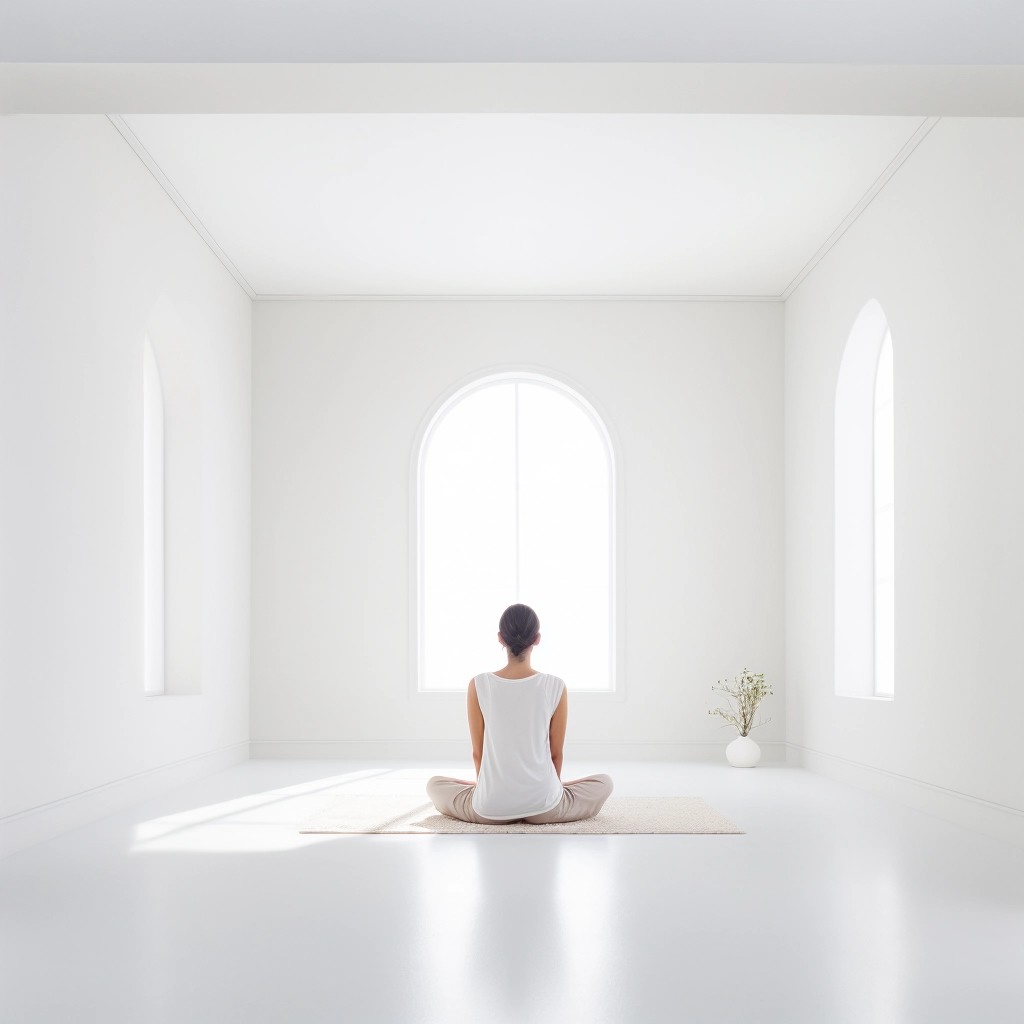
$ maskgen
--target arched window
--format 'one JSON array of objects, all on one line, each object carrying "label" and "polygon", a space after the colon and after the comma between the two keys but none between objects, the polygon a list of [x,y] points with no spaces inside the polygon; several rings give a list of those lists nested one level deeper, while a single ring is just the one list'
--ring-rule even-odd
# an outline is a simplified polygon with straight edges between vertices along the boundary
[{"label": "arched window", "polygon": [[518,602],[529,604],[540,615],[542,640],[534,660],[547,671],[563,676],[572,690],[614,690],[615,623],[614,618],[614,465],[609,435],[596,412],[574,389],[540,374],[521,372],[490,375],[461,389],[442,405],[423,434],[417,472],[417,617],[418,690],[425,691],[463,690],[473,674],[502,665],[505,656],[497,641],[498,619],[506,606]]},{"label": "arched window", "polygon": [[144,647],[144,693],[159,694],[165,691],[164,588],[164,405],[159,368],[150,340],[147,336],[143,345],[143,505]]},{"label": "arched window", "polygon": [[846,696],[892,698],[894,693],[895,611],[895,560],[894,385],[892,336],[882,306],[872,299],[862,310],[852,330],[844,352],[837,385],[835,415],[835,693]]},{"label": "arched window", "polygon": [[895,647],[894,626],[895,616],[894,585],[895,581],[894,458],[893,352],[891,332],[887,330],[879,356],[874,393],[874,536],[875,602],[874,611],[875,695],[893,697],[895,668],[894,659]]}]

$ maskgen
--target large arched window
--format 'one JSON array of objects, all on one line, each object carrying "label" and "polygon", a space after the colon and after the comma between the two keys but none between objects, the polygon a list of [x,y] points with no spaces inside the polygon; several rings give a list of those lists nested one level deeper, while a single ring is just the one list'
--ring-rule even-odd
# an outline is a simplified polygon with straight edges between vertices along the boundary
[{"label": "large arched window", "polygon": [[893,344],[889,325],[881,306],[873,299],[862,310],[852,330],[844,352],[837,383],[835,413],[835,692],[843,696],[893,698],[895,677],[895,516]]},{"label": "large arched window", "polygon": [[499,616],[507,605],[521,601],[535,608],[540,617],[542,639],[534,660],[545,670],[562,676],[573,690],[613,691],[615,642],[614,601],[615,532],[614,465],[608,433],[592,406],[567,385],[540,374],[520,372],[491,375],[458,390],[436,413],[422,437],[417,472],[417,617],[418,690],[425,691],[463,690],[473,674],[502,665],[505,656],[496,639]]}]

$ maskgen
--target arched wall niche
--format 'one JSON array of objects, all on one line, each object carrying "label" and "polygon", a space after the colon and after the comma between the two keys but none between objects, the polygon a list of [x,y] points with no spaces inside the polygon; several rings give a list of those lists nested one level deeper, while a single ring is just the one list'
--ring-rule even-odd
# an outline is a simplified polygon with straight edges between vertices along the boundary
[{"label": "arched wall niche", "polygon": [[165,541],[164,518],[165,514],[164,417],[163,387],[161,382],[159,364],[149,337],[143,338],[143,479],[144,653],[144,692],[148,695],[162,694],[165,690]]},{"label": "arched wall niche", "polygon": [[[164,695],[202,693],[204,600],[203,561],[203,413],[199,355],[196,351],[195,333],[169,298],[159,295],[150,313],[144,337],[159,375],[163,416],[163,640],[162,644]],[[151,584],[147,583],[147,598],[154,600]]]},{"label": "arched wall niche", "polygon": [[[849,334],[840,365],[835,396],[835,599],[834,603],[835,691],[838,696],[892,699],[892,673],[879,671],[879,664],[892,649],[892,607],[883,608],[879,598],[880,572],[886,572],[891,592],[893,546],[879,529],[879,502],[883,499],[878,478],[888,476],[889,523],[892,518],[892,343],[889,321],[880,303],[872,298],[862,308]],[[880,432],[876,398],[880,386],[889,388],[888,430]],[[882,465],[878,456],[883,444],[888,444],[887,467]],[[886,368],[880,360],[884,352],[890,357]],[[887,385],[880,374],[880,367],[887,371]]]}]

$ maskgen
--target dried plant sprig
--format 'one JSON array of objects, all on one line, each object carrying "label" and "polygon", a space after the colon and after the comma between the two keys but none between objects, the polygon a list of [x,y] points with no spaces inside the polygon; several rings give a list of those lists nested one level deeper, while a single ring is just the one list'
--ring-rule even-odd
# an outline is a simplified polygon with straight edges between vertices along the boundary
[{"label": "dried plant sprig", "polygon": [[747,736],[752,729],[768,723],[771,719],[754,723],[753,719],[759,705],[764,698],[774,694],[771,686],[765,683],[764,673],[751,673],[745,668],[732,684],[727,680],[720,680],[711,688],[726,694],[729,699],[729,707],[709,710],[709,715],[717,715],[736,728],[741,736]]}]

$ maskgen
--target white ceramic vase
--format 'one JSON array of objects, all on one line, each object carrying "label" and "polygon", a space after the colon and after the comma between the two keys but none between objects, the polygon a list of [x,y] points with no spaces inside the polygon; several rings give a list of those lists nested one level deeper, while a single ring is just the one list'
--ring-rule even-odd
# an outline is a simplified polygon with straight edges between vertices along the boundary
[{"label": "white ceramic vase", "polygon": [[733,767],[747,768],[756,766],[759,762],[761,754],[759,745],[749,736],[738,736],[726,747],[726,758]]}]

